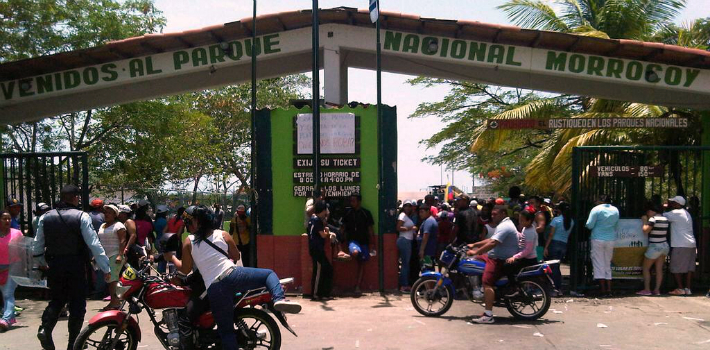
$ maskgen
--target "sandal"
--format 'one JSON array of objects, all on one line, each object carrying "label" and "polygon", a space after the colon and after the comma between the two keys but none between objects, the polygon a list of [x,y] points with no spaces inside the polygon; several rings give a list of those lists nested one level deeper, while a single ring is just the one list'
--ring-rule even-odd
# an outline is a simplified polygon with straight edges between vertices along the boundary
[{"label": "sandal", "polygon": [[678,296],[686,295],[686,293],[684,289],[682,289],[678,288],[668,293],[668,294]]}]

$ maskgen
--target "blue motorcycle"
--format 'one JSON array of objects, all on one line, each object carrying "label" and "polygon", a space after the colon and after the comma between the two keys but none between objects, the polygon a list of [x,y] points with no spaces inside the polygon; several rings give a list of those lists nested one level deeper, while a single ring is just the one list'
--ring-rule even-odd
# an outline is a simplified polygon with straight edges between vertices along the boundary
[{"label": "blue motorcycle", "polygon": [[[440,273],[433,270],[424,271],[421,277],[413,284],[411,292],[411,301],[415,309],[424,316],[433,317],[442,315],[448,311],[452,305],[457,292],[462,293],[470,302],[483,303],[483,294],[481,280],[485,267],[485,262],[466,256],[468,248],[464,245],[460,247],[449,246],[442,253],[438,262]],[[535,320],[545,315],[551,304],[551,291],[554,285],[551,277],[552,271],[550,265],[559,264],[559,260],[553,260],[521,269],[510,284],[507,277],[501,278],[496,285],[496,297],[495,306],[504,307],[517,319],[524,320]]]}]

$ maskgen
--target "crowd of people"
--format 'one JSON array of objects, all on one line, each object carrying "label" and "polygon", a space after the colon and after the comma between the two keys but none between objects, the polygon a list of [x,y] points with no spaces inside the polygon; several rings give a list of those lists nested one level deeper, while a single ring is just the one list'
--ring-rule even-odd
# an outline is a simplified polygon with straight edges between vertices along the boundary
[{"label": "crowd of people", "polygon": [[[94,293],[108,302],[104,310],[114,310],[120,306],[115,288],[125,264],[138,265],[141,256],[157,260],[159,272],[174,271],[188,272],[183,261],[186,244],[190,254],[203,255],[189,257],[190,264],[211,254],[195,248],[195,244],[207,239],[235,250],[236,254],[224,254],[225,258],[241,260],[243,266],[249,266],[251,220],[244,205],[238,206],[225,232],[224,213],[218,203],[209,212],[209,222],[202,220],[200,238],[184,219],[196,207],[180,207],[172,217],[166,205],[151,206],[145,199],[132,204],[106,204],[100,199],[92,199],[89,212],[78,211],[79,189],[69,184],[62,189],[60,201],[52,209],[45,202],[37,204],[31,231],[21,232],[19,217],[23,203],[11,198],[0,215],[0,290],[3,298],[0,330],[6,330],[14,324],[16,313],[21,311],[14,303],[14,292],[17,285],[8,275],[9,267],[18,260],[9,250],[12,241],[34,231],[34,255],[48,258],[39,265],[48,267],[47,276],[51,300],[42,316],[42,323],[38,335],[45,349],[52,349],[51,333],[64,307],[68,304],[70,343],[76,338],[83,322],[86,302],[84,297],[92,279]],[[487,262],[483,278],[485,313],[474,322],[491,323],[495,282],[503,276],[546,259],[564,260],[569,239],[575,225],[569,202],[561,201],[553,205],[550,199],[521,195],[519,187],[511,187],[508,198],[473,199],[462,193],[447,202],[429,194],[420,200],[400,201],[396,225],[399,260],[399,291],[409,292],[422,267],[433,263],[447,245],[468,245],[468,254]],[[359,293],[362,287],[364,266],[376,252],[374,244],[374,220],[370,211],[362,207],[362,197],[356,193],[349,197],[347,210],[336,225],[329,219],[330,209],[323,197],[308,200],[305,209],[305,224],[313,266],[312,300],[332,299],[333,268],[325,248],[330,245],[336,258],[357,261],[357,275],[353,291]],[[677,286],[669,295],[692,295],[691,283],[696,264],[696,243],[693,218],[685,207],[686,199],[676,195],[661,205],[658,200],[646,203],[641,226],[648,239],[643,266],[644,289],[638,295],[660,295],[666,258],[670,253],[670,270]],[[620,215],[609,196],[603,194],[589,213],[585,226],[591,233],[589,244],[593,275],[604,295],[612,293],[612,261]],[[234,276],[235,280],[273,281],[273,271],[254,269],[245,275]],[[553,268],[554,296],[562,295],[562,275],[556,263]],[[233,265],[218,257],[211,257],[222,262],[220,266],[234,271]],[[87,257],[92,257],[93,268],[85,274],[76,271],[87,271]],[[178,245],[166,244],[173,236]]]},{"label": "crowd of people", "polygon": [[[19,261],[21,254],[13,253],[12,245],[25,236],[31,236],[31,255],[38,259],[36,264],[46,275],[50,301],[42,316],[38,336],[43,349],[54,350],[52,332],[62,314],[68,314],[69,349],[79,333],[84,321],[87,293],[93,289],[94,294],[102,297],[108,293],[103,311],[119,309],[120,303],[115,291],[126,262],[136,267],[145,259],[157,263],[159,273],[170,271],[179,275],[189,275],[193,265],[203,270],[200,285],[204,282],[207,295],[220,310],[213,310],[226,348],[236,348],[234,335],[220,329],[227,329],[226,322],[231,322],[231,316],[221,312],[221,299],[212,296],[238,287],[262,285],[271,290],[278,309],[287,312],[297,312],[301,306],[284,300],[283,291],[273,271],[248,267],[249,241],[251,225],[244,205],[238,206],[230,222],[228,232],[224,230],[224,212],[217,203],[212,210],[204,206],[179,207],[171,217],[166,205],[153,206],[144,199],[130,205],[105,203],[100,198],[90,201],[90,210],[86,212],[79,210],[80,190],[74,184],[61,188],[60,197],[53,210],[45,203],[37,203],[32,229],[21,232],[19,216],[23,204],[15,199],[8,199],[6,211],[0,212],[0,288],[3,298],[2,317],[0,321],[0,331],[8,330],[15,322],[18,310],[14,302],[14,293],[17,285],[9,275],[10,267]],[[208,248],[213,245],[230,251],[229,255],[221,256]],[[236,265],[247,266],[236,272]],[[221,278],[204,278],[216,274]],[[210,244],[201,245],[204,240]]]}]

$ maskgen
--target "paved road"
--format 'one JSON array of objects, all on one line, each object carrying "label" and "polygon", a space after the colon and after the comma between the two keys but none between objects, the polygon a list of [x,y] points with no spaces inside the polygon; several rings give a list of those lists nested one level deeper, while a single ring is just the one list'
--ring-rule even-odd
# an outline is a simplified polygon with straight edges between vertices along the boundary
[{"label": "paved road", "polygon": [[[496,309],[496,323],[492,325],[473,325],[468,322],[471,316],[482,313],[481,306],[467,302],[456,301],[448,314],[438,318],[423,318],[412,308],[408,298],[399,295],[377,296],[371,295],[358,298],[341,298],[326,302],[302,301],[304,308],[301,314],[291,316],[289,320],[298,334],[297,338],[282,329],[284,337],[283,350],[394,349],[544,349],[710,349],[710,300],[703,297],[630,297],[600,300],[580,298],[567,298],[555,299],[551,311],[540,322],[514,322],[505,309]],[[27,308],[16,328],[0,335],[0,349],[27,350],[40,349],[35,336],[44,302],[21,300],[20,305]],[[161,349],[149,328],[144,326],[143,340],[138,349]],[[66,320],[61,320],[55,331],[57,345],[66,343]],[[91,301],[86,319],[96,313],[103,303]],[[148,325],[147,316],[140,319],[141,325]]]}]

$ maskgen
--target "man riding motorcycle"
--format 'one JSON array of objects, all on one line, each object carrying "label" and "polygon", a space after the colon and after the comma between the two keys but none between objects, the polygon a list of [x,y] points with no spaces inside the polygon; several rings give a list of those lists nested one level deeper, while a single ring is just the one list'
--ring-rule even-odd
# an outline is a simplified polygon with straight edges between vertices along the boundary
[{"label": "man riding motorcycle", "polygon": [[[192,206],[185,210],[184,217],[185,225],[191,234],[184,240],[182,248],[182,261],[172,255],[171,259],[179,271],[178,275],[185,279],[195,265],[200,271],[220,336],[223,350],[237,350],[237,341],[233,321],[233,301],[236,293],[266,286],[267,290],[271,293],[276,310],[289,313],[298,313],[302,309],[299,304],[285,300],[283,289],[276,274],[271,270],[236,266],[234,262],[240,259],[240,253],[230,235],[225,231],[213,229],[213,216],[211,210],[204,206]],[[188,315],[193,314],[188,304]]]},{"label": "man riding motorcycle", "polygon": [[[484,287],[484,295],[485,309],[484,314],[479,317],[472,319],[472,322],[479,323],[494,323],[492,310],[495,299],[495,292],[494,287],[497,281],[503,276],[509,274],[508,270],[512,267],[506,264],[506,260],[514,255],[518,252],[518,242],[517,229],[515,225],[507,216],[507,206],[503,205],[498,205],[493,208],[491,215],[491,219],[496,225],[496,229],[494,234],[491,238],[469,245],[469,250],[466,255],[476,255],[486,263],[485,269],[482,278],[482,283]],[[480,256],[486,252],[489,254]]]}]

